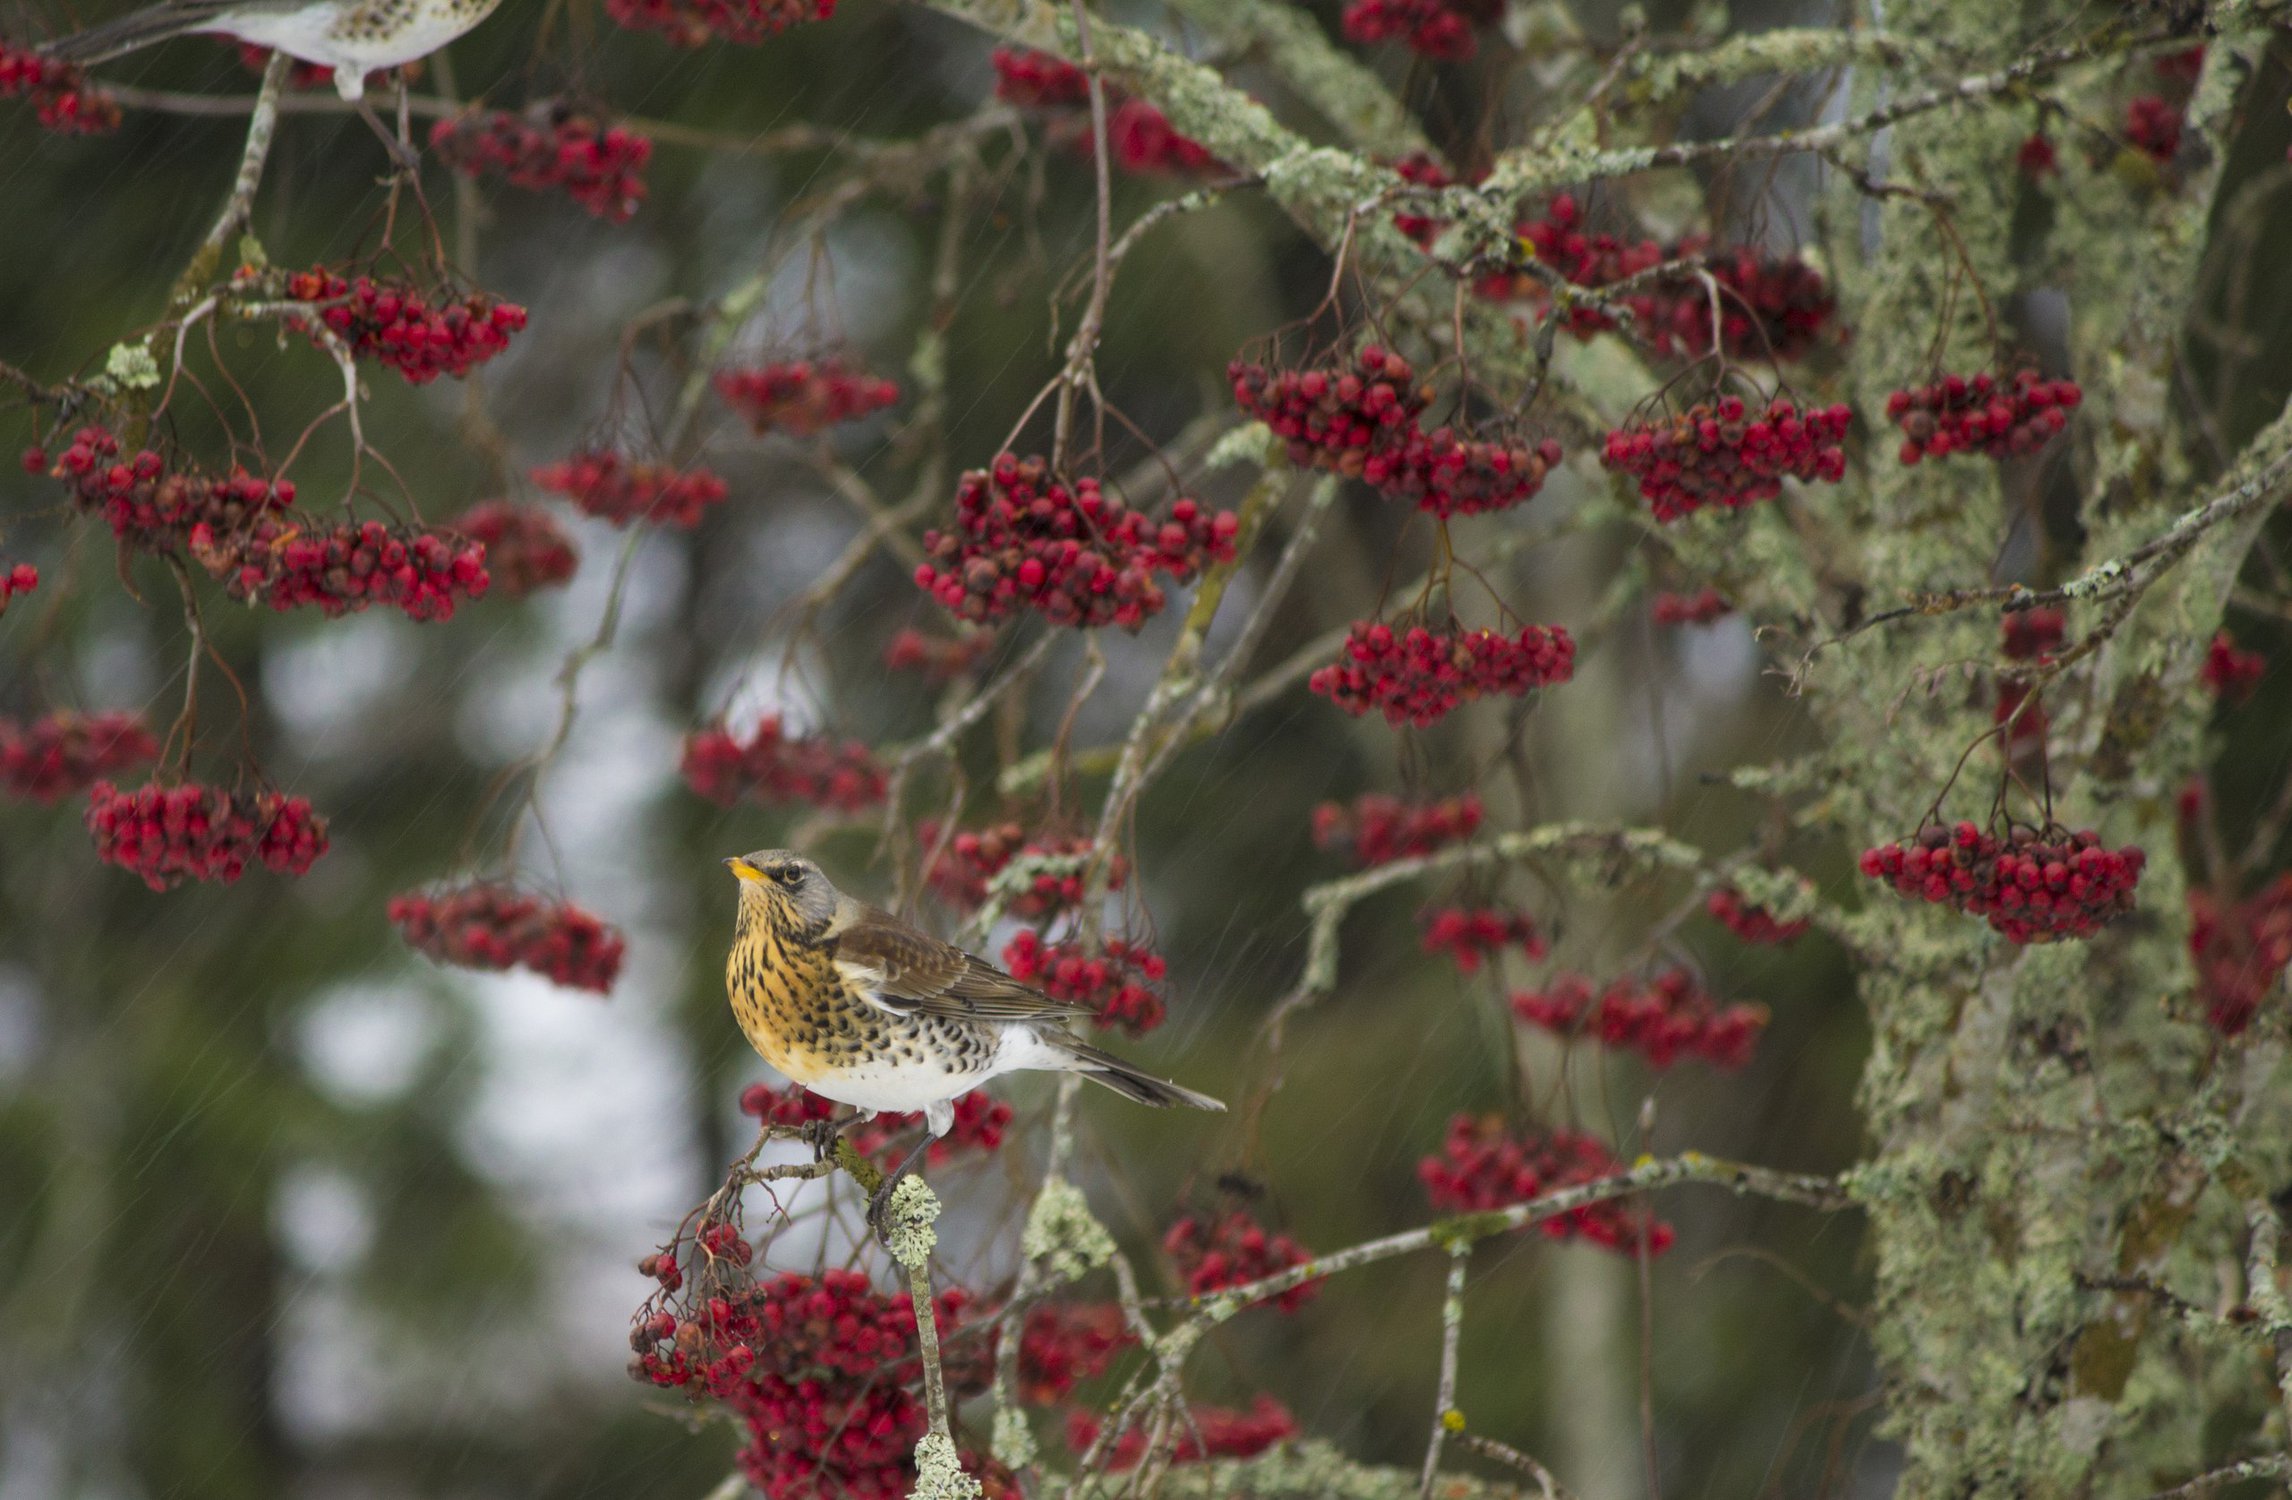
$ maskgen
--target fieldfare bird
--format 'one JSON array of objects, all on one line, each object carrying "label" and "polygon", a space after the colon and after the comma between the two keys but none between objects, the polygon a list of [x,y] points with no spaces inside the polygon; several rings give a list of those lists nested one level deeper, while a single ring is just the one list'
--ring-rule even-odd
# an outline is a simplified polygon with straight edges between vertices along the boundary
[{"label": "fieldfare bird", "polygon": [[333,70],[337,90],[346,101],[361,101],[366,73],[400,66],[437,50],[485,20],[500,0],[165,0],[47,45],[43,52],[69,64],[95,64],[185,33],[221,34]]}]

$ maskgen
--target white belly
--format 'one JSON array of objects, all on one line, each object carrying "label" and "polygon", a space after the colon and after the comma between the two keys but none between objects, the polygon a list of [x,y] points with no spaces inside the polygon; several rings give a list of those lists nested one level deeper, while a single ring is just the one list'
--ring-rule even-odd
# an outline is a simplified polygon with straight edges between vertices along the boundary
[{"label": "white belly", "polygon": [[361,97],[365,73],[397,67],[425,56],[457,38],[490,13],[491,6],[479,9],[424,3],[412,5],[413,14],[385,37],[361,33],[354,20],[347,26],[344,7],[336,0],[282,13],[227,13],[205,30],[226,34],[312,64],[335,69],[337,88],[347,100]]}]

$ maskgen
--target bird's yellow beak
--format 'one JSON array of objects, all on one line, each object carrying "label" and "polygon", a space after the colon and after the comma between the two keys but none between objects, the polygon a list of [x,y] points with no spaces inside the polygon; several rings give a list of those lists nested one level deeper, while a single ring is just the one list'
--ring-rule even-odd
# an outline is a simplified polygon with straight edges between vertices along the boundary
[{"label": "bird's yellow beak", "polygon": [[723,862],[734,875],[741,880],[753,883],[762,883],[766,877],[743,857],[728,857]]}]

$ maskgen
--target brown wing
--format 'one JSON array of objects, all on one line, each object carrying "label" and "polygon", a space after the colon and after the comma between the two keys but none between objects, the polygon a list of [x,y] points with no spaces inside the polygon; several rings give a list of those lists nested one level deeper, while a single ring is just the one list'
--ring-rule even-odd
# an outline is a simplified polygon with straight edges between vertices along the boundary
[{"label": "brown wing", "polygon": [[1087,1007],[1056,1001],[969,952],[921,932],[880,909],[862,906],[851,923],[835,933],[835,959],[849,981],[889,1009],[918,1014],[990,1021],[1057,1020],[1086,1017],[1093,1013]]}]

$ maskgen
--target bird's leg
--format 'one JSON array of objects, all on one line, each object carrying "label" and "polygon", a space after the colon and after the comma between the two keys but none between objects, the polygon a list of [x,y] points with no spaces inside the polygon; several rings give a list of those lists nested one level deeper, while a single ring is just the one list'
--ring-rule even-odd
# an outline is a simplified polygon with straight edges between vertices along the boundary
[{"label": "bird's leg", "polygon": [[827,1160],[833,1151],[834,1144],[845,1126],[855,1119],[857,1115],[848,1115],[840,1120],[830,1117],[808,1120],[799,1127],[800,1137],[812,1150],[815,1163]]},{"label": "bird's leg", "polygon": [[927,1132],[900,1163],[885,1176],[869,1198],[867,1215],[869,1225],[878,1238],[889,1246],[888,1211],[892,1193],[897,1184],[923,1156],[934,1138]]}]

